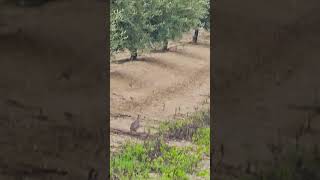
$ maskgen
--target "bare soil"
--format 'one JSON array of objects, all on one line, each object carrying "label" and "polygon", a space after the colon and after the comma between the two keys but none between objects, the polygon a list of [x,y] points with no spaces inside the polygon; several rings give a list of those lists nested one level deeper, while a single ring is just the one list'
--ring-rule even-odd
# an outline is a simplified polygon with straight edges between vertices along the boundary
[{"label": "bare soil", "polygon": [[168,52],[147,53],[142,55],[137,61],[127,61],[122,58],[129,54],[124,54],[116,56],[116,60],[111,62],[110,78],[111,82],[110,86],[111,114],[110,120],[111,136],[111,146],[116,146],[123,143],[128,137],[111,132],[116,130],[129,133],[131,124],[140,114],[141,118],[141,127],[138,132],[146,132],[149,127],[157,127],[159,122],[176,118],[193,112],[205,104],[209,104],[210,90],[210,37],[208,32],[202,31],[199,34],[199,45],[191,44],[192,36],[191,32],[185,35],[180,41],[170,42],[169,47],[178,47]]},{"label": "bare soil", "polygon": [[223,14],[223,19],[217,19],[216,46],[214,57],[214,71],[216,91],[214,93],[215,101],[214,128],[216,152],[214,163],[218,162],[219,156],[221,155],[220,148],[222,144],[224,148],[223,162],[229,165],[246,167],[248,160],[252,163],[273,160],[269,144],[283,144],[294,143],[300,128],[304,128],[309,116],[311,116],[311,131],[306,131],[299,139],[299,143],[311,147],[315,144],[319,144],[320,131],[320,118],[318,111],[302,107],[307,106],[319,108],[319,43],[320,39],[318,34],[319,28],[318,4],[311,8],[306,5],[289,12],[296,15],[281,16],[276,20],[277,15],[273,15],[275,19],[266,17],[261,19],[263,13],[259,12],[256,16],[245,16],[246,11],[231,12]]},{"label": "bare soil", "polygon": [[[105,60],[101,58],[105,51],[105,35],[104,28],[106,3],[82,0],[78,1],[51,1],[43,6],[31,8],[20,8],[12,4],[0,4],[0,55],[0,130],[1,134],[0,179],[78,179],[87,179],[90,168],[95,168],[99,175],[99,179],[105,179],[105,149],[104,142],[105,108],[101,109],[101,105],[105,96],[104,88],[105,84],[102,73]],[[70,78],[58,78],[64,73],[70,74]]]}]

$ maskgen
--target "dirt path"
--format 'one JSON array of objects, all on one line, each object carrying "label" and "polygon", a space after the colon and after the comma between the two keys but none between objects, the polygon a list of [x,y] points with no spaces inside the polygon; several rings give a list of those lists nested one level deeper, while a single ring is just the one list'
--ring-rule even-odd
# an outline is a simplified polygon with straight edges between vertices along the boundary
[{"label": "dirt path", "polygon": [[[122,62],[116,61],[111,64],[111,89],[110,93],[111,101],[111,130],[116,129],[125,131],[129,131],[131,123],[134,121],[139,113],[142,118],[142,127],[137,132],[143,132],[146,127],[153,127],[157,125],[156,121],[160,121],[172,119],[174,115],[189,113],[200,107],[205,100],[209,98],[210,92],[210,62],[209,35],[204,32],[200,36],[200,45],[187,44],[185,37],[183,42],[184,46],[178,47],[177,51],[164,53],[150,53],[143,56],[139,61],[131,62]],[[116,135],[111,135],[111,146],[117,138]],[[171,46],[176,45],[172,42]]]}]

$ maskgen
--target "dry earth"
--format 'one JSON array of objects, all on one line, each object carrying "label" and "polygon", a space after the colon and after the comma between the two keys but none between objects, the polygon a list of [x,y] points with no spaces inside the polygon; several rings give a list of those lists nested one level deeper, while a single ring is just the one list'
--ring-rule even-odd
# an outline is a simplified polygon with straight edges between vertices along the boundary
[{"label": "dry earth", "polygon": [[[213,161],[217,163],[220,155],[220,146],[224,145],[224,162],[230,165],[246,167],[247,161],[254,162],[268,161],[273,157],[267,144],[276,143],[281,139],[281,144],[295,143],[295,138],[301,127],[305,126],[307,115],[312,115],[311,122],[312,132],[306,132],[298,141],[311,147],[315,144],[319,144],[320,130],[320,117],[317,112],[303,108],[303,106],[312,106],[319,108],[317,100],[319,93],[319,40],[319,2],[315,1],[308,3],[301,1],[271,1],[267,3],[259,1],[252,1],[238,2],[229,0],[223,2],[216,9],[216,27],[213,59],[214,69],[213,69],[215,89],[214,93],[215,103],[214,124],[215,144],[217,153]],[[302,108],[290,108],[294,105]]]},{"label": "dry earth", "polygon": [[[105,149],[105,132],[106,118],[105,107],[101,107],[105,98],[105,81],[102,74],[106,63],[104,56],[105,52],[105,13],[106,3],[82,0],[76,1],[69,1],[51,1],[44,6],[33,8],[19,8],[11,4],[0,4],[0,124],[1,140],[0,165],[0,179],[62,179],[87,180],[90,168],[95,168],[99,173],[99,179],[105,179],[106,172]],[[71,74],[70,79],[58,79],[62,72]],[[20,32],[16,31],[20,28]]]},{"label": "dry earth", "polygon": [[138,61],[131,62],[117,56],[115,60],[111,62],[111,67],[110,74],[111,80],[110,84],[111,88],[110,94],[111,102],[111,116],[110,120],[111,134],[111,146],[116,147],[130,137],[126,136],[120,132],[129,132],[131,123],[137,118],[137,115],[141,115],[142,119],[141,123],[142,125],[138,132],[146,132],[148,128],[157,126],[160,121],[172,119],[176,113],[176,117],[190,113],[203,106],[205,100],[209,104],[210,86],[210,37],[207,32],[201,31],[199,38],[199,45],[190,44],[192,36],[191,32],[187,34],[178,42],[171,42],[168,47],[178,47],[170,52],[160,53],[147,53],[142,55]]}]

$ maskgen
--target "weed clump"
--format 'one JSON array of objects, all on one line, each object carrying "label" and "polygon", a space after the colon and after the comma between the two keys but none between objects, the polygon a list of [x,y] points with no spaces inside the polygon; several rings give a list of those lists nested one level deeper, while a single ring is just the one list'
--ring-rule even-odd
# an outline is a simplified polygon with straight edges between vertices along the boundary
[{"label": "weed clump", "polygon": [[[204,127],[209,127],[210,123],[210,112],[207,110],[203,110],[205,111],[200,111],[195,113],[189,117],[185,118],[175,121],[168,121],[160,125],[160,129],[159,130],[160,134],[163,134],[163,136],[169,139],[182,140],[186,140],[191,141],[193,136],[197,131],[197,129]],[[209,136],[209,140],[210,142],[210,138]]]},{"label": "weed clump", "polygon": [[193,151],[190,147],[170,147],[162,140],[157,139],[157,140],[146,142],[143,144],[135,144],[129,143],[124,146],[121,152],[117,154],[113,154],[111,157],[111,179],[148,179],[151,172],[161,175],[162,179],[172,179],[176,178],[181,179],[188,179],[187,174],[193,172],[196,168],[202,157],[201,154],[195,153]]},{"label": "weed clump", "polygon": [[197,129],[196,133],[193,135],[192,140],[193,142],[201,148],[202,148],[205,153],[209,156],[210,152],[210,128],[206,127],[207,128],[201,128]]},{"label": "weed clump", "polygon": [[[177,121],[164,123],[160,125],[159,133],[152,139],[147,140],[141,144],[126,143],[118,153],[113,153],[111,156],[111,165],[110,174],[112,180],[123,179],[151,179],[150,174],[154,174],[158,175],[163,179],[190,179],[187,175],[194,174],[200,177],[209,177],[209,171],[202,170],[198,172],[198,167],[204,155],[209,155],[210,149],[210,128],[206,127],[209,123],[210,119],[209,112],[198,112],[186,119],[182,119]],[[166,142],[167,138],[172,139],[182,139],[192,141],[197,147],[187,146],[183,147],[169,146]]]},{"label": "weed clump", "polygon": [[144,179],[148,177],[149,176],[150,168],[149,158],[147,155],[147,151],[142,144],[137,144],[127,143],[122,149],[120,153],[111,155],[110,167],[111,179],[115,180],[130,179]]}]

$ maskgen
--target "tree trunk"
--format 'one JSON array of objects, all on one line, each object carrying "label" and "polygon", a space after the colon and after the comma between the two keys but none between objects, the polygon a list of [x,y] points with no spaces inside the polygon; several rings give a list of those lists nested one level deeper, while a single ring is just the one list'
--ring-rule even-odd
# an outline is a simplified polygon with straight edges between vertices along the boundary
[{"label": "tree trunk", "polygon": [[131,55],[130,60],[137,60],[137,50],[133,50],[132,52],[131,50]]},{"label": "tree trunk", "polygon": [[163,43],[163,46],[162,51],[168,51],[168,41],[166,39]]},{"label": "tree trunk", "polygon": [[195,43],[197,43],[199,30],[197,29],[195,29],[193,37],[193,43],[197,44]]}]

